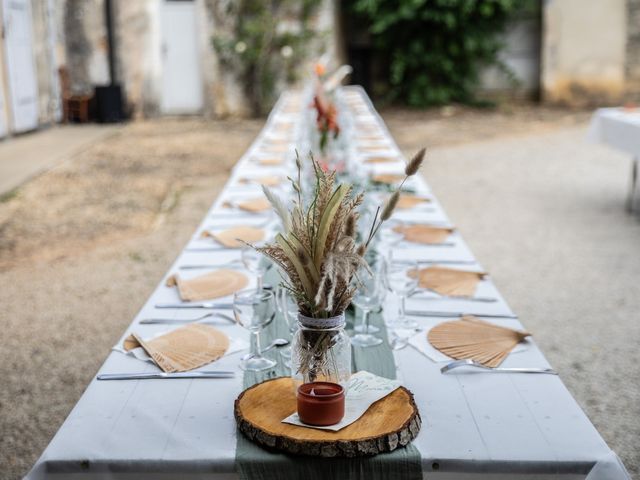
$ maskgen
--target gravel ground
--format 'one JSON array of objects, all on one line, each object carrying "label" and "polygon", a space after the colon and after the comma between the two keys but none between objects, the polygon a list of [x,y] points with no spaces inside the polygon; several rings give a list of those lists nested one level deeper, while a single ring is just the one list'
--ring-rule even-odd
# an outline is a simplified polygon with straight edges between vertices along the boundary
[{"label": "gravel ground", "polygon": [[210,122],[187,120],[129,124],[121,133],[97,145],[22,187],[16,196],[0,205],[0,299],[3,334],[0,352],[0,376],[3,380],[0,399],[0,479],[20,479],[38,458],[116,342],[193,232],[227,178],[230,168],[246,149],[263,123],[259,121],[232,122]]},{"label": "gravel ground", "polygon": [[[430,151],[423,171],[437,196],[479,260],[491,274],[501,292],[521,319],[580,405],[612,449],[617,452],[634,479],[640,472],[640,383],[640,355],[638,351],[640,335],[640,220],[626,213],[624,206],[630,171],[630,160],[627,156],[585,141],[587,122],[582,114],[564,116],[559,126],[535,125],[528,132],[516,119],[513,130],[517,135],[485,140],[452,147],[436,147]],[[430,144],[433,134],[446,135],[447,129],[437,121],[425,125],[417,119],[387,116],[388,125],[408,155],[423,143]]]},{"label": "gravel ground", "polygon": [[[0,202],[0,320],[3,330],[0,370],[4,385],[0,395],[0,478],[20,478],[40,455],[114,344],[194,230],[236,161],[260,128],[261,121],[236,121],[164,120],[127,125],[118,135],[98,144],[22,187],[16,196]],[[640,457],[635,445],[640,431],[638,382],[637,358],[640,257],[640,223],[622,211],[629,159],[605,149],[588,145],[583,141],[586,114],[547,109],[520,107],[481,112],[459,109],[423,112],[386,109],[383,113],[401,147],[410,153],[424,143],[432,147],[424,172],[452,218],[515,309],[592,420],[633,474],[640,470]]]}]

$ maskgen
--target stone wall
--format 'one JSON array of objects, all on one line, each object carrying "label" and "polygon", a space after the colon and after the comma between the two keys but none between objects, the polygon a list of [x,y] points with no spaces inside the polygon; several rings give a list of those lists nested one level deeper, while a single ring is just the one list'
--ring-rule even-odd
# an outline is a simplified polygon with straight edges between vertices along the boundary
[{"label": "stone wall", "polygon": [[[162,37],[160,16],[162,4],[160,0],[114,0],[116,40],[117,79],[122,85],[127,104],[126,108],[133,118],[156,116],[160,114],[162,74]],[[66,33],[61,40],[65,58],[64,62],[72,80],[72,90],[77,93],[91,92],[93,86],[108,83],[107,39],[104,18],[104,0],[57,0],[64,12],[61,21],[61,30]],[[207,116],[250,115],[252,111],[237,73],[221,64],[212,45],[213,33],[231,31],[235,20],[226,13],[229,4],[233,4],[237,0],[195,0],[199,48],[204,94],[203,114]],[[318,31],[330,30],[334,20],[334,5],[337,0],[323,0],[316,19]],[[337,42],[329,34],[328,46],[335,51]],[[279,79],[277,89],[283,89],[287,86]],[[321,50],[318,44],[313,53]]]},{"label": "stone wall", "polygon": [[[531,92],[541,88],[544,101],[572,105],[597,105],[621,102],[629,90],[640,92],[640,0],[613,0],[590,2],[582,0],[547,0],[542,3],[542,23],[536,18],[517,19],[505,36],[507,47],[501,56],[519,80],[515,90]],[[38,74],[41,122],[49,123],[59,115],[55,101],[59,98],[55,72],[63,64],[70,74],[72,93],[87,93],[109,81],[106,29],[104,15],[104,0],[33,0],[34,45]],[[162,75],[160,7],[162,0],[114,0],[117,60],[116,75],[124,90],[127,111],[134,118],[160,115]],[[211,43],[213,34],[232,30],[235,20],[225,13],[228,6],[238,0],[195,0],[197,14],[204,100],[203,114],[208,116],[249,115],[252,110],[237,72],[221,63]],[[318,38],[309,50],[309,61],[325,48],[339,57],[340,43],[336,26],[337,0],[323,0],[315,19]],[[489,69],[483,77],[483,89],[506,91],[513,88],[499,71]],[[57,49],[47,42],[47,8],[54,8],[58,38]],[[277,90],[287,87],[283,79],[278,79]],[[300,63],[301,71],[309,70],[308,64]]]},{"label": "stone wall", "polygon": [[548,102],[578,106],[592,106],[621,102],[625,91],[625,64],[627,40],[627,0],[590,1],[576,0],[547,0],[543,5],[542,77],[543,99]]},{"label": "stone wall", "polygon": [[627,33],[626,56],[626,67],[627,89],[632,92],[640,95],[640,0],[628,0],[627,9]]},{"label": "stone wall", "polygon": [[538,8],[532,8],[514,16],[509,22],[502,38],[504,49],[499,53],[499,58],[510,74],[506,74],[501,68],[494,66],[485,69],[482,74],[480,88],[483,95],[491,94],[536,97],[539,90],[540,84],[540,55],[541,31],[540,12]]}]

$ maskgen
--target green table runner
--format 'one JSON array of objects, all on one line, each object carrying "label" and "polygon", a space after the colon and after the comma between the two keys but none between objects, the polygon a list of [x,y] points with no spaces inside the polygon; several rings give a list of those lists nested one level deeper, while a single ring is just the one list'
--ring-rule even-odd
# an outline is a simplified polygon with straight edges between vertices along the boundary
[{"label": "green table runner", "polygon": [[[340,479],[355,479],[360,478],[370,480],[385,479],[422,480],[421,454],[413,444],[395,451],[371,457],[341,458],[326,458],[291,455],[267,450],[248,440],[238,430],[236,452],[236,467],[241,479],[246,480],[289,479],[301,479],[310,480],[331,478]],[[386,328],[381,314],[371,314],[370,323],[380,328],[378,335],[385,341],[379,346],[364,348],[352,347],[352,355],[353,371],[365,370],[387,378],[395,378],[396,370],[392,351],[388,345]],[[261,372],[245,372],[243,381],[244,389],[267,379],[291,375],[289,370],[285,365],[282,357],[275,349],[265,354],[279,363],[272,369]],[[272,323],[261,332],[261,341],[264,346],[276,337],[289,338],[290,336],[285,320],[278,314]],[[266,282],[276,286],[279,281],[278,274],[272,271]],[[347,315],[347,328],[350,334],[353,327],[353,315]]]}]

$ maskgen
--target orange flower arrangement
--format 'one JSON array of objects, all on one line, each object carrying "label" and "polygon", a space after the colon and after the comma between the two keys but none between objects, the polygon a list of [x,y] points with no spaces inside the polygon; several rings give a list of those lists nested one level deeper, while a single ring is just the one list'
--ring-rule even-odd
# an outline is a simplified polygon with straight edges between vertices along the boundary
[{"label": "orange flower arrangement", "polygon": [[329,139],[329,135],[332,134],[334,139],[338,137],[340,130],[337,120],[337,110],[334,104],[326,99],[319,91],[314,97],[313,101],[313,105],[316,110],[317,114],[316,122],[317,128],[320,133],[320,151],[324,154],[327,143]]}]

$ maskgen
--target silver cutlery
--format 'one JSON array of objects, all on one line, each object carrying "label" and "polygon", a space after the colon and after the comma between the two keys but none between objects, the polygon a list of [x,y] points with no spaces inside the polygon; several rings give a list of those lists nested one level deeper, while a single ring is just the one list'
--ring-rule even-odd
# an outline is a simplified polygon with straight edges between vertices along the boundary
[{"label": "silver cutlery", "polygon": [[494,297],[472,296],[459,296],[445,295],[429,294],[432,292],[426,291],[421,291],[419,290],[410,295],[410,298],[418,300],[427,301],[452,300],[485,303],[492,303],[497,302],[498,299]]},{"label": "silver cutlery", "polygon": [[177,372],[169,373],[165,372],[141,373],[126,373],[104,374],[99,374],[96,378],[99,380],[134,380],[157,379],[183,379],[206,378],[235,378],[235,373],[231,371],[191,371],[189,372]]},{"label": "silver cutlery", "polygon": [[242,264],[241,260],[237,259],[226,263],[216,264],[192,264],[182,265],[178,267],[180,270],[201,269],[229,268],[241,266]]},{"label": "silver cutlery", "polygon": [[239,250],[236,248],[232,248],[220,246],[208,246],[206,247],[188,247],[183,250],[186,252],[201,252],[220,251],[235,250]]},{"label": "silver cutlery", "polygon": [[222,313],[216,312],[210,312],[196,318],[188,319],[181,319],[159,318],[150,318],[141,320],[138,324],[183,324],[199,322],[206,323],[212,323],[210,322],[201,322],[204,320],[209,318],[214,319],[219,318],[235,324],[236,322],[234,318],[228,315]]},{"label": "silver cutlery", "polygon": [[475,265],[478,263],[474,260],[462,260],[448,259],[434,260],[420,259],[413,260],[409,259],[404,260],[400,259],[401,260],[394,260],[394,262],[401,264],[411,265],[416,263],[433,264],[439,264],[462,265]]},{"label": "silver cutlery", "polygon": [[515,319],[519,318],[515,315],[509,314],[489,314],[485,313],[463,312],[455,312],[439,311],[417,310],[407,310],[405,314],[409,316],[428,317],[448,318],[453,317],[461,317],[466,315],[470,315],[478,317],[493,318],[498,318]]},{"label": "silver cutlery", "polygon": [[557,375],[557,372],[549,368],[534,368],[512,367],[489,367],[470,359],[463,359],[451,362],[441,368],[441,373],[443,374],[460,367],[468,367],[477,368],[492,372],[503,373],[521,373],[544,374],[548,374]]},{"label": "silver cutlery", "polygon": [[199,302],[201,303],[164,303],[156,304],[154,308],[165,309],[170,309],[174,308],[179,309],[232,309],[234,304],[230,303],[201,302]]},{"label": "silver cutlery", "polygon": [[498,298],[492,297],[475,296],[455,295],[447,295],[438,293],[436,290],[424,287],[420,287],[408,296],[412,298],[418,297],[419,300],[462,300],[482,302],[496,302]]},{"label": "silver cutlery", "polygon": [[401,241],[395,244],[393,248],[405,249],[414,248],[437,247],[455,247],[457,243],[453,242],[427,243],[418,243],[401,240]]},{"label": "silver cutlery", "polygon": [[217,212],[210,215],[209,218],[216,219],[214,218],[227,219],[253,219],[263,217],[268,217],[271,212],[263,213],[259,212],[253,213],[248,213],[243,211],[237,209],[227,212]]},{"label": "silver cutlery", "polygon": [[[282,338],[278,338],[274,340],[268,345],[265,348],[261,349],[261,354],[265,353],[271,350],[276,347],[279,348],[288,345],[290,342],[287,340]],[[241,359],[243,361],[247,359],[251,358],[252,354],[248,353],[242,356]]]},{"label": "silver cutlery", "polygon": [[266,227],[270,223],[270,219],[266,219],[260,222],[256,222],[246,223],[247,222],[240,223],[214,224],[213,226],[205,228],[208,230],[217,229],[224,229],[237,227],[242,226],[248,226],[256,228]]}]

